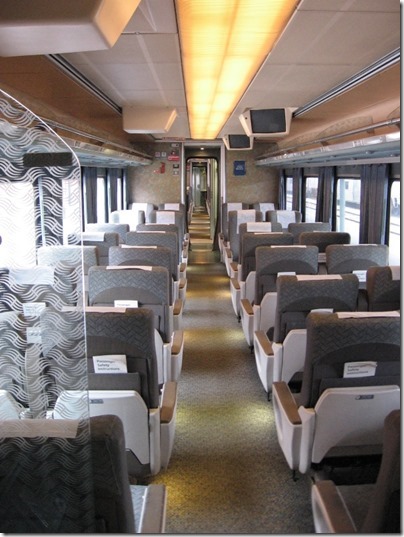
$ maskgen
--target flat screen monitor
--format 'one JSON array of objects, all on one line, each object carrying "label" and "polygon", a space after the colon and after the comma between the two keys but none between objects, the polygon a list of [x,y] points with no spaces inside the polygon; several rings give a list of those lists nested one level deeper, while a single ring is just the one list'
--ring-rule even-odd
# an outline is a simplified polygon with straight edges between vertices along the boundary
[{"label": "flat screen monitor", "polygon": [[249,109],[239,116],[240,121],[245,131],[247,136],[262,137],[278,137],[289,133],[292,114],[295,108],[275,108],[273,109]]},{"label": "flat screen monitor", "polygon": [[252,149],[253,145],[253,138],[243,134],[230,134],[223,137],[224,144],[228,150],[248,150]]}]

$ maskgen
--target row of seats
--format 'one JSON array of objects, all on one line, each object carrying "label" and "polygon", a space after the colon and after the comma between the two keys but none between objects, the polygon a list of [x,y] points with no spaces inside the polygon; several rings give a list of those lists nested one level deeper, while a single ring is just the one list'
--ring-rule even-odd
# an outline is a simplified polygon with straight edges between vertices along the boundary
[{"label": "row of seats", "polygon": [[[222,213],[227,219],[227,234],[222,232],[221,257],[229,276],[233,309],[241,323],[245,338],[254,353],[258,376],[273,407],[278,441],[286,461],[293,473],[312,473],[315,481],[312,491],[313,516],[317,532],[379,530],[386,527],[399,528],[399,512],[396,496],[391,510],[394,518],[388,526],[383,508],[399,488],[398,477],[391,472],[397,469],[397,455],[401,376],[400,345],[400,267],[389,266],[388,247],[384,245],[350,245],[350,234],[334,232],[324,223],[302,223],[300,216],[289,212],[282,224],[273,216],[255,209],[228,204]],[[382,499],[375,492],[367,516],[354,522],[337,486],[329,480],[324,481],[324,463],[331,460],[333,465],[358,459],[354,464],[365,464],[367,457],[382,454],[383,461],[376,484],[367,485],[369,489],[382,489]],[[393,435],[396,454],[392,464],[387,439]],[[388,431],[394,422],[394,434],[386,432],[383,443],[383,430]],[[335,501],[337,510],[330,504]]]},{"label": "row of seats", "polygon": [[[61,443],[61,471],[66,472],[65,449],[75,451],[71,443],[84,444],[77,425],[87,430],[87,445],[111,434],[117,447],[110,452],[115,456],[119,451],[118,462],[105,461],[105,483],[99,492],[101,478],[95,477],[95,508],[85,521],[86,527],[70,520],[70,505],[60,517],[56,510],[53,531],[163,532],[166,500],[164,487],[129,487],[129,476],[136,480],[155,474],[168,465],[174,443],[177,397],[177,382],[181,371],[183,348],[182,314],[186,295],[186,270],[189,236],[174,223],[138,224],[132,232],[126,224],[115,223],[93,226],[78,236],[70,236],[68,245],[45,246],[38,249],[37,266],[25,269],[3,268],[0,272],[0,346],[3,352],[0,367],[0,419],[7,432],[0,441],[0,466],[4,468],[13,463],[5,452],[13,442],[22,443],[18,460],[24,460],[28,453],[32,463],[37,460],[30,440],[33,429],[48,450]],[[42,531],[40,516],[21,517],[20,523],[14,511],[4,517],[5,529]],[[114,499],[116,487],[105,495],[109,472],[115,476],[119,501]],[[79,478],[93,485],[84,460],[79,459],[83,474]],[[18,492],[29,487],[24,478],[11,489]],[[2,472],[3,485],[12,478],[10,472]],[[163,214],[176,217],[176,210],[154,211]],[[145,505],[158,513],[150,518]],[[133,499],[138,517],[133,517]],[[105,505],[109,498],[111,507]]]}]

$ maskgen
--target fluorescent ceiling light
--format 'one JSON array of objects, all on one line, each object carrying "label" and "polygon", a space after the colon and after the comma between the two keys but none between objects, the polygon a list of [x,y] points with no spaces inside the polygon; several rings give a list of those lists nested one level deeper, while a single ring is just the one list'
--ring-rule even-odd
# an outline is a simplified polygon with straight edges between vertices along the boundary
[{"label": "fluorescent ceiling light", "polygon": [[64,53],[106,49],[112,47],[120,36],[139,4],[141,0],[0,0],[0,56],[17,56]]},{"label": "fluorescent ceiling light", "polygon": [[195,139],[215,139],[290,19],[299,0],[176,0],[176,6],[191,132],[191,137]]}]

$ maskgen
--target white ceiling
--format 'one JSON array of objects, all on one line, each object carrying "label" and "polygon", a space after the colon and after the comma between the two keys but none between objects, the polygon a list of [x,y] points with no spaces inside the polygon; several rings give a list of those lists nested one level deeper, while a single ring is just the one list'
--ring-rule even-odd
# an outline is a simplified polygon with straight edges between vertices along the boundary
[{"label": "white ceiling", "polygon": [[[349,78],[390,52],[400,47],[400,3],[396,0],[302,0],[284,32],[220,133],[219,137],[229,133],[244,133],[238,118],[245,108],[282,107],[300,107]],[[166,137],[190,138],[181,62],[180,45],[176,22],[174,0],[142,0],[134,15],[115,45],[110,50],[64,54],[66,59],[119,106],[139,106],[175,108],[179,114]]]}]

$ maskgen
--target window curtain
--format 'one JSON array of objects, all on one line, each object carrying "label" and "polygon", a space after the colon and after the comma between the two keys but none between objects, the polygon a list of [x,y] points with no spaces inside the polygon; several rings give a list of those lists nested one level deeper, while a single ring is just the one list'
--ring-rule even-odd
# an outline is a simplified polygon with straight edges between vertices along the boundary
[{"label": "window curtain", "polygon": [[85,215],[86,223],[96,223],[97,221],[97,168],[93,167],[82,167],[82,174],[83,182],[85,185],[85,192],[86,194],[84,198],[85,204]]},{"label": "window curtain", "polygon": [[122,206],[124,210],[128,209],[130,193],[129,188],[129,183],[127,175],[127,170],[123,168],[122,173],[122,177],[123,185],[122,189],[123,195]]},{"label": "window curtain", "polygon": [[384,243],[385,233],[385,216],[387,204],[388,182],[388,168],[387,164],[372,164],[361,166],[361,190],[359,243],[374,243],[379,244]]},{"label": "window curtain", "polygon": [[297,168],[293,170],[292,176],[293,178],[293,187],[292,206],[292,210],[301,212],[301,197],[302,186],[303,168]]},{"label": "window curtain", "polygon": [[316,214],[315,218],[317,222],[331,223],[333,204],[332,202],[333,198],[333,188],[336,172],[335,167],[323,167],[319,169],[319,174],[317,195]]},{"label": "window curtain", "polygon": [[117,195],[118,187],[118,180],[121,180],[121,173],[122,173],[121,169],[115,168],[107,169],[107,182],[109,190],[109,214],[114,211],[118,209]]},{"label": "window curtain", "polygon": [[286,207],[286,175],[285,170],[281,170],[279,178],[278,199],[278,208],[283,211]]}]

